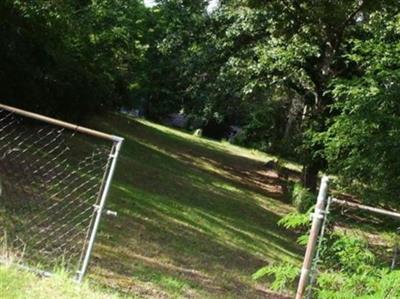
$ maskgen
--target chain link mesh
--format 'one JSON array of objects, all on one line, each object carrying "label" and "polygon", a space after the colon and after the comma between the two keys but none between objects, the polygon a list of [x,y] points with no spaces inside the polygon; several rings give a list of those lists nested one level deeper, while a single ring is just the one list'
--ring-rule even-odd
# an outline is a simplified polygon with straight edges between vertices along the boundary
[{"label": "chain link mesh", "polygon": [[6,254],[32,267],[47,271],[53,271],[55,267],[62,267],[70,271],[79,271],[86,249],[103,186],[104,179],[109,169],[110,156],[113,146],[108,142],[48,124],[22,117],[8,111],[0,109],[0,242],[4,259]]}]

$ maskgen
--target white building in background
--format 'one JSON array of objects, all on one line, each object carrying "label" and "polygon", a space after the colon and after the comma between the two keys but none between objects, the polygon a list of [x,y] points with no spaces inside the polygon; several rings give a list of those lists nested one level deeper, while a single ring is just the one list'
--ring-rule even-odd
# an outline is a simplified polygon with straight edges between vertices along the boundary
[{"label": "white building in background", "polygon": [[144,2],[145,6],[150,7],[154,6],[155,4],[156,6],[155,0],[144,0]]},{"label": "white building in background", "polygon": [[[207,10],[209,12],[211,12],[217,8],[219,3],[219,0],[209,0],[209,4]],[[156,0],[144,0],[144,4],[148,7],[152,7],[152,6],[156,5]]]}]

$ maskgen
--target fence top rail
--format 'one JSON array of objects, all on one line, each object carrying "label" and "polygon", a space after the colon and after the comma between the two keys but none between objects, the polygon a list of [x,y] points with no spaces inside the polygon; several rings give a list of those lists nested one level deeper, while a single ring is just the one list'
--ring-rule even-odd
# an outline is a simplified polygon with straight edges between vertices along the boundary
[{"label": "fence top rail", "polygon": [[356,203],[348,201],[336,199],[337,198],[332,198],[332,202],[339,205],[352,208],[363,210],[371,212],[378,214],[384,215],[398,219],[400,219],[400,213],[384,209],[369,206]]},{"label": "fence top rail", "polygon": [[17,108],[5,105],[0,103],[0,108],[5,110],[22,116],[41,121],[68,129],[74,131],[84,134],[107,140],[115,142],[122,142],[124,139],[120,137],[105,133],[95,130],[84,127],[78,126],[78,125],[63,121],[53,118],[42,115]]}]

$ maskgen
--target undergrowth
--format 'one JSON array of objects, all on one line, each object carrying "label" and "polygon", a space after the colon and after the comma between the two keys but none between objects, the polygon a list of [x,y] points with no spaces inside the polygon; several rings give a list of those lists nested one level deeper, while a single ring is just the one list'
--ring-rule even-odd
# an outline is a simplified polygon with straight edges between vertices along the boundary
[{"label": "undergrowth", "polygon": [[[328,223],[326,232],[320,250],[320,257],[318,265],[317,282],[312,291],[312,298],[327,299],[389,299],[400,298],[400,270],[389,270],[388,259],[382,256],[382,245],[371,244],[366,236],[351,228],[344,229]],[[253,274],[253,279],[259,279],[265,276],[269,276],[273,278],[272,289],[279,291],[293,290],[300,275],[299,267],[289,263],[277,263],[262,268]],[[278,224],[288,229],[303,233],[298,239],[298,244],[307,245],[312,207],[306,213],[294,212],[289,214],[280,220]]]}]

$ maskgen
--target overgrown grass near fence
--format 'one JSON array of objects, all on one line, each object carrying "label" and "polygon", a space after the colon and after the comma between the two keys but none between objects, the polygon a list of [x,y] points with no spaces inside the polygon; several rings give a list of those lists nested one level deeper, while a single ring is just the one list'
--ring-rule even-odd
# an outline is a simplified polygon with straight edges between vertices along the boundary
[{"label": "overgrown grass near fence", "polygon": [[40,278],[31,273],[25,271],[21,271],[9,265],[8,266],[0,265],[0,297],[3,299],[58,299],[118,299],[127,298],[114,293],[103,290],[101,290],[87,284],[78,285],[63,273],[59,272],[50,278]]}]

